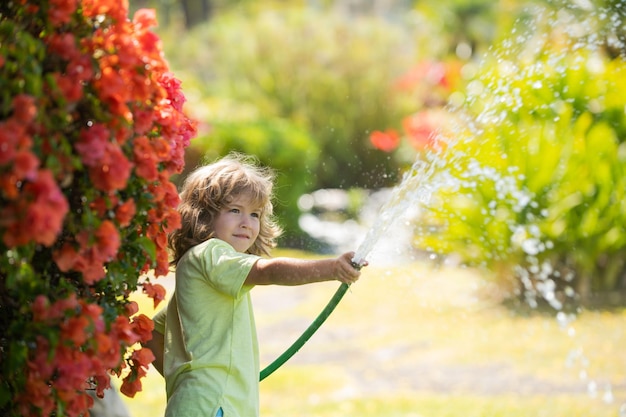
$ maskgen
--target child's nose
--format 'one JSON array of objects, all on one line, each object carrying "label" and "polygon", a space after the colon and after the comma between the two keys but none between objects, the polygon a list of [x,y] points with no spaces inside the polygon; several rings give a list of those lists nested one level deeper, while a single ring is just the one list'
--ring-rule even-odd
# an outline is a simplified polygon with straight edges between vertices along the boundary
[{"label": "child's nose", "polygon": [[249,228],[251,224],[251,219],[247,216],[243,216],[241,224],[242,227],[246,227]]}]

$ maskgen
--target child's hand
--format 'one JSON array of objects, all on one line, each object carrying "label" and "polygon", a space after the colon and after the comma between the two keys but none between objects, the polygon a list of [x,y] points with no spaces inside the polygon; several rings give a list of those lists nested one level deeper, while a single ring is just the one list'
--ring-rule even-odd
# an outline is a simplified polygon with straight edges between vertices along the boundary
[{"label": "child's hand", "polygon": [[337,258],[336,271],[335,275],[337,280],[341,282],[349,285],[355,282],[359,279],[361,273],[360,268],[369,264],[365,262],[357,267],[355,267],[352,261],[354,257],[355,252],[347,252]]}]

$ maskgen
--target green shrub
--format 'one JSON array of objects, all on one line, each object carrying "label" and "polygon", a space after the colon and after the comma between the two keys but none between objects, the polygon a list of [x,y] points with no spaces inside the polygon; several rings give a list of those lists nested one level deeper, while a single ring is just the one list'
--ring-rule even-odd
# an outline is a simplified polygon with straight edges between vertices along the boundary
[{"label": "green shrub", "polygon": [[[212,97],[204,103],[211,113],[204,120],[210,124],[232,121],[282,118],[291,120],[317,142],[318,164],[311,166],[311,189],[329,187],[349,188],[353,186],[376,187],[393,184],[397,177],[396,161],[369,145],[369,132],[384,126],[390,126],[408,111],[409,99],[393,89],[394,79],[416,62],[418,39],[430,34],[426,25],[417,30],[373,17],[348,18],[335,13],[305,9],[291,9],[275,10],[265,9],[257,13],[230,13],[219,15],[207,25],[191,32],[187,37],[172,42],[168,55],[177,68],[187,71],[187,75],[202,81],[193,84],[204,84],[203,93]],[[419,53],[427,54],[437,42],[420,42]],[[301,164],[297,158],[291,164]]]},{"label": "green shrub", "polygon": [[576,292],[586,298],[591,291],[624,289],[626,242],[626,134],[624,118],[626,78],[626,63],[623,58],[610,59],[595,45],[582,39],[569,38],[556,30],[525,40],[527,48],[499,51],[483,65],[478,77],[468,85],[479,94],[469,95],[467,110],[473,116],[474,124],[456,132],[459,136],[443,156],[445,162],[440,174],[450,174],[454,181],[435,195],[416,234],[416,244],[421,248],[444,254],[457,253],[466,264],[486,266],[499,272],[499,279],[514,279],[518,290],[533,300],[538,293],[558,309]]}]

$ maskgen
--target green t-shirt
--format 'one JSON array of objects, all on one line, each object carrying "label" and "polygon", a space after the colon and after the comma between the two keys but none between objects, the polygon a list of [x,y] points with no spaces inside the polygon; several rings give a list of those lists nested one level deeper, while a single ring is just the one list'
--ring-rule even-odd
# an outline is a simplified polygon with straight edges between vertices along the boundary
[{"label": "green t-shirt", "polygon": [[[178,262],[176,270],[176,285],[173,297],[168,304],[165,325],[164,375],[166,380],[167,402],[166,417],[199,417],[214,416],[221,406],[225,416],[253,417],[259,415],[259,356],[257,335],[249,290],[253,287],[243,285],[250,270],[259,257],[238,252],[227,243],[218,239],[211,239],[189,249]],[[160,330],[159,320],[163,319],[157,317],[156,329]]]}]

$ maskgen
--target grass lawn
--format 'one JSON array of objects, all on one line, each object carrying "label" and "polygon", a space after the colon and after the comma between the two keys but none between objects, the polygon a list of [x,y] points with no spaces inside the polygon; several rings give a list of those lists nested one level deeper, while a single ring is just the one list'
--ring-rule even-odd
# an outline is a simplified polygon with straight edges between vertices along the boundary
[{"label": "grass lawn", "polygon": [[[577,417],[621,417],[620,408],[626,401],[626,310],[609,312],[583,311],[570,325],[562,327],[551,314],[518,315],[485,297],[490,292],[487,284],[471,271],[455,269],[432,269],[425,264],[415,263],[391,268],[371,266],[364,269],[361,280],[352,286],[331,316],[295,356],[261,383],[261,416],[329,417],[333,416],[498,417]],[[337,282],[295,288],[258,287],[253,292],[263,367],[279,355],[306,329],[338,288]],[[123,398],[133,417],[163,415],[165,404],[164,381],[152,368],[144,383],[144,390],[133,399]],[[151,306],[141,294],[137,298],[144,313],[153,315]]]}]

